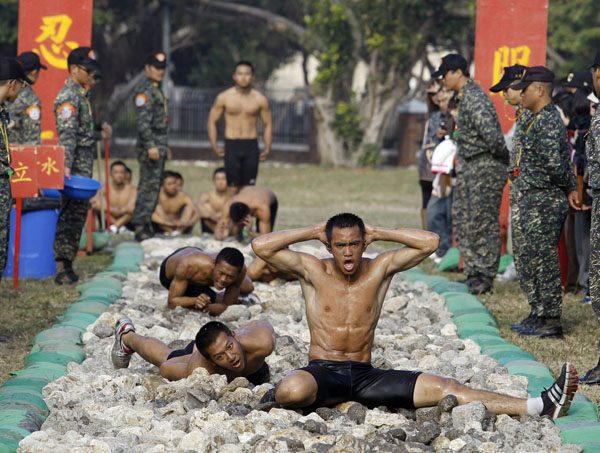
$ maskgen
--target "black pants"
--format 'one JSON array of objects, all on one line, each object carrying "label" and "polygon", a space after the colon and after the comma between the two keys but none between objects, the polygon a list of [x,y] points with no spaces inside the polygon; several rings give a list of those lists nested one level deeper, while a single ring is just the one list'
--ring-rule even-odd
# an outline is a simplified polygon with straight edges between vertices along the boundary
[{"label": "black pants", "polygon": [[260,153],[257,139],[225,139],[225,150],[224,163],[228,185],[236,187],[242,187],[248,185],[255,185],[258,170],[259,158]]}]

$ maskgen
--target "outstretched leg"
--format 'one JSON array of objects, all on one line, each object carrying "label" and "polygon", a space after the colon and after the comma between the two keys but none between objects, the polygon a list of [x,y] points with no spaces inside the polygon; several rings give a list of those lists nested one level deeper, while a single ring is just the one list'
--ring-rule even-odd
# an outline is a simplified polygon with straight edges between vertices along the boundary
[{"label": "outstretched leg", "polygon": [[135,333],[135,328],[132,321],[128,318],[120,318],[115,325],[115,340],[111,352],[111,358],[113,365],[117,368],[127,368],[129,364],[132,354],[136,352],[145,360],[159,367],[165,361],[172,350],[159,340],[152,338],[142,336]]}]

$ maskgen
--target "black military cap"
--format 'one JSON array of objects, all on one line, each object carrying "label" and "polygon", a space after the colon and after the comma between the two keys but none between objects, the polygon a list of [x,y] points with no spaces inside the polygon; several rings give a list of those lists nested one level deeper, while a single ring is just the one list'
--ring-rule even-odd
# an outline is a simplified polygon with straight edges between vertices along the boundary
[{"label": "black military cap", "polygon": [[523,76],[520,81],[511,87],[516,90],[520,90],[524,89],[528,86],[533,82],[554,83],[555,76],[553,72],[547,68],[543,66],[535,66],[533,67],[529,67],[525,69]]},{"label": "black military cap", "polygon": [[146,59],[145,64],[152,66],[158,69],[162,69],[166,68],[167,64],[167,57],[165,53],[161,51],[159,51],[149,55]]},{"label": "black military cap", "polygon": [[28,78],[21,62],[19,62],[16,58],[4,57],[0,57],[0,80],[19,80],[27,83],[32,85],[32,81]]},{"label": "black military cap", "polygon": [[74,65],[81,66],[87,69],[91,72],[95,74],[99,74],[101,72],[101,68],[97,60],[96,52],[90,47],[79,47],[73,50],[72,50],[67,59],[68,66]]},{"label": "black military cap", "polygon": [[448,54],[442,58],[442,61],[439,69],[432,74],[432,78],[440,78],[444,76],[448,71],[453,70],[461,69],[466,75],[467,71],[467,62],[464,57],[458,54]]},{"label": "black military cap", "polygon": [[591,69],[595,67],[600,67],[600,50],[596,52],[596,53],[594,61],[588,66],[588,69]]},{"label": "black military cap", "polygon": [[572,72],[563,78],[560,79],[559,82],[562,86],[587,90],[591,89],[593,83],[592,78],[592,74],[587,71],[575,71],[577,72]]},{"label": "black military cap", "polygon": [[523,75],[526,68],[525,66],[519,64],[511,66],[505,67],[503,75],[500,81],[489,89],[490,91],[495,93],[506,90],[512,83],[521,79]]},{"label": "black military cap", "polygon": [[38,69],[42,69],[46,70],[47,68],[45,65],[41,64],[39,56],[36,53],[29,51],[20,54],[17,58],[23,66],[25,71],[28,72],[33,71]]}]

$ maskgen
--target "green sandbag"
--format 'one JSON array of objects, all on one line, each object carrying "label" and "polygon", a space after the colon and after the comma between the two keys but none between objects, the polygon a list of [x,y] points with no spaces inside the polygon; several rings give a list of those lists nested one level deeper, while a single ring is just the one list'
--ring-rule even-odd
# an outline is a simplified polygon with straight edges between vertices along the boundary
[{"label": "green sandbag", "polygon": [[506,254],[501,257],[499,261],[498,274],[503,274],[506,270],[506,268],[513,262],[513,258],[510,254]]},{"label": "green sandbag", "polygon": [[103,287],[120,290],[122,286],[121,282],[113,278],[105,277],[96,277],[84,283],[77,286],[76,290],[81,293],[86,290],[92,288],[103,288]]},{"label": "green sandbag", "polygon": [[116,280],[120,282],[122,282],[126,279],[126,275],[121,272],[113,271],[103,271],[99,273],[94,277],[103,278],[111,278]]},{"label": "green sandbag", "polygon": [[81,346],[73,344],[66,344],[60,341],[56,341],[54,342],[37,343],[31,348],[31,353],[43,352],[52,353],[57,353],[63,356],[68,357],[74,362],[81,363],[86,357],[85,352]]},{"label": "green sandbag", "polygon": [[80,330],[82,333],[86,331],[90,323],[85,320],[75,319],[71,318],[62,321],[57,325],[69,327],[74,327]]},{"label": "green sandbag", "polygon": [[15,426],[31,432],[39,430],[44,420],[45,419],[35,412],[30,412],[23,409],[8,409],[0,411],[0,425]]},{"label": "green sandbag", "polygon": [[568,420],[574,421],[581,420],[585,420],[598,421],[598,408],[596,404],[590,401],[581,401],[574,400],[571,405],[567,417],[561,417],[564,423]]},{"label": "green sandbag", "polygon": [[[101,232],[93,232],[92,238],[93,248],[94,251],[98,251],[105,248],[109,245],[110,241],[110,234]],[[87,246],[87,235],[84,231],[81,236],[79,244],[79,250],[86,250]]]},{"label": "green sandbag", "polygon": [[448,292],[457,292],[468,293],[468,287],[463,283],[459,282],[455,282],[446,280],[441,282],[435,283],[429,286],[431,289],[439,294],[442,294]]},{"label": "green sandbag", "polygon": [[82,301],[71,304],[67,309],[66,314],[79,313],[85,313],[92,314],[98,316],[105,312],[107,310],[107,306],[103,303],[90,301]]},{"label": "green sandbag", "polygon": [[544,389],[550,388],[554,382],[554,377],[543,377],[527,376],[528,382],[528,393],[533,396],[539,396]]},{"label": "green sandbag", "polygon": [[446,307],[449,311],[454,312],[454,310],[462,310],[468,308],[475,308],[482,307],[481,302],[474,296],[469,294],[457,292],[448,292],[443,295],[446,300]]},{"label": "green sandbag", "polygon": [[84,313],[79,313],[76,312],[72,313],[66,313],[57,317],[59,321],[75,320],[76,321],[87,322],[88,324],[92,324],[97,320],[98,316],[92,314]]},{"label": "green sandbag", "polygon": [[481,313],[482,314],[490,314],[489,310],[482,305],[481,304],[478,306],[472,307],[468,307],[461,309],[456,309],[452,311],[453,317],[456,317],[461,316],[467,314]]},{"label": "green sandbag", "polygon": [[81,300],[92,297],[106,298],[108,301],[113,302],[121,296],[122,292],[121,288],[116,289],[110,288],[96,287],[88,288],[81,293],[80,301]]},{"label": "green sandbag", "polygon": [[437,269],[441,271],[445,271],[458,270],[459,266],[460,258],[460,253],[458,248],[452,247],[446,253],[438,264]]},{"label": "green sandbag", "polygon": [[[31,352],[25,359],[25,365],[28,366],[35,363],[53,363],[66,366],[69,363],[75,361],[72,357],[55,352]],[[77,363],[81,363],[80,361]]]},{"label": "green sandbag", "polygon": [[24,429],[20,428],[16,426],[8,425],[0,425],[0,453],[13,453],[17,451],[19,442],[24,438],[30,434],[30,432]]},{"label": "green sandbag", "polygon": [[61,326],[56,326],[45,330],[37,334],[34,339],[34,343],[43,342],[49,340],[61,340],[67,342],[73,343],[77,343],[81,341],[81,331],[75,327]]},{"label": "green sandbag", "polygon": [[548,368],[543,367],[539,367],[524,365],[515,365],[513,366],[507,366],[509,373],[513,375],[518,375],[530,377],[543,378],[548,377],[546,378],[554,379]]},{"label": "green sandbag", "polygon": [[102,303],[106,307],[112,305],[116,300],[113,296],[105,294],[99,295],[83,295],[75,302],[93,302]]},{"label": "green sandbag", "polygon": [[482,324],[480,325],[472,325],[458,326],[457,332],[460,338],[468,338],[473,335],[484,333],[489,334],[495,334],[499,335],[500,334],[499,330],[495,327],[487,325]]},{"label": "green sandbag", "polygon": [[29,389],[33,391],[37,391],[41,393],[42,389],[47,385],[49,381],[47,379],[39,377],[18,376],[10,379],[6,381],[3,385],[2,389],[11,388],[13,387],[23,389]]},{"label": "green sandbag", "polygon": [[44,408],[39,406],[39,405],[32,402],[21,399],[10,399],[6,398],[4,399],[0,399],[0,412],[7,410],[23,410],[27,413],[33,413],[39,416],[44,419],[49,415],[49,411],[42,398],[42,404],[46,407]]},{"label": "green sandbag", "polygon": [[493,354],[486,354],[498,361],[502,365],[504,366],[512,361],[517,360],[535,360],[534,356],[524,351],[520,351],[514,350],[516,351],[499,351]]},{"label": "green sandbag", "polygon": [[486,324],[493,326],[498,326],[495,320],[490,314],[484,313],[476,313],[474,314],[465,314],[458,316],[453,317],[453,321],[457,326],[471,323]]},{"label": "green sandbag", "polygon": [[4,388],[0,389],[0,403],[7,401],[16,401],[29,403],[34,405],[48,412],[48,408],[45,401],[40,393],[29,389],[17,387],[13,387],[5,389]]},{"label": "green sandbag", "polygon": [[48,383],[66,374],[67,371],[66,366],[53,363],[44,363],[42,364],[33,364],[21,370],[11,372],[12,376],[46,379]]},{"label": "green sandbag", "polygon": [[560,435],[564,443],[569,443],[581,444],[586,443],[595,443],[600,442],[600,425],[595,427],[585,427],[572,429],[564,431],[561,431]]}]

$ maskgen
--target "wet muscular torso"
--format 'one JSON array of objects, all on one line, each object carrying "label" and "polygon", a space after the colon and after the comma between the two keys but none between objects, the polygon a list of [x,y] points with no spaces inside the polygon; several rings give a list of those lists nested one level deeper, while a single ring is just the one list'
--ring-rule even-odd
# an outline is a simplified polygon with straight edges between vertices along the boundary
[{"label": "wet muscular torso", "polygon": [[343,361],[349,360],[366,362],[370,361],[375,329],[379,318],[383,301],[392,277],[385,278],[382,269],[377,269],[372,260],[363,258],[361,264],[361,273],[356,279],[351,281],[335,270],[333,260],[321,260],[322,271],[309,272],[311,281],[300,280],[306,304],[307,319],[311,336],[309,360],[319,359]]},{"label": "wet muscular torso", "polygon": [[202,252],[194,248],[185,248],[169,258],[166,265],[166,277],[171,280],[176,279],[186,280],[190,283],[213,286],[214,255]]}]

